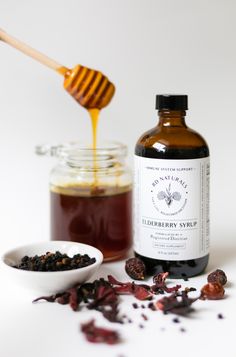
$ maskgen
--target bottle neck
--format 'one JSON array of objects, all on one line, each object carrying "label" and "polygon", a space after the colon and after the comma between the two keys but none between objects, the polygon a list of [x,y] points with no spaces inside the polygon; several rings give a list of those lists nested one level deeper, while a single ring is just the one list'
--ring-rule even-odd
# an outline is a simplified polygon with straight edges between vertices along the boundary
[{"label": "bottle neck", "polygon": [[185,122],[185,118],[186,112],[181,110],[182,111],[166,110],[161,110],[158,112],[159,118],[158,126],[161,127],[182,127],[186,128],[187,126]]}]

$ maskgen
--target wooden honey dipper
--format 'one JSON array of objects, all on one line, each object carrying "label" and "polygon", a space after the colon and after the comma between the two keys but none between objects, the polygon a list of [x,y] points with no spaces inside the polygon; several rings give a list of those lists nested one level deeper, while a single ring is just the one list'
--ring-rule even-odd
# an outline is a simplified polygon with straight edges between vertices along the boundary
[{"label": "wooden honey dipper", "polygon": [[43,54],[8,34],[4,31],[0,29],[0,40],[1,40],[41,63],[54,70],[58,73],[64,76],[64,88],[79,104],[89,110],[96,109],[100,110],[109,104],[115,92],[115,86],[100,72],[77,64],[74,68],[70,69],[62,65]]}]

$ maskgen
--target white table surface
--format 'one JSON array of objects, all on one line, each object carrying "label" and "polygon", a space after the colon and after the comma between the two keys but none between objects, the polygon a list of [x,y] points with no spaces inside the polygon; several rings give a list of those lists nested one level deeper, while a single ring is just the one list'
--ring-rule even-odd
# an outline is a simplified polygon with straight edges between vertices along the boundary
[{"label": "white table surface", "polygon": [[[180,323],[173,323],[174,314],[165,315],[159,311],[154,312],[147,308],[134,309],[131,304],[136,301],[141,306],[141,302],[130,296],[120,296],[121,302],[120,308],[121,314],[126,314],[134,322],[121,325],[109,322],[103,318],[99,312],[85,309],[74,313],[68,305],[61,305],[54,303],[40,302],[32,305],[32,300],[38,296],[37,292],[27,291],[15,285],[0,271],[1,290],[0,295],[0,357],[12,357],[19,356],[30,357],[53,356],[57,357],[74,356],[88,357],[92,356],[113,357],[142,357],[148,354],[152,356],[181,356],[185,355],[194,356],[236,356],[235,333],[236,309],[235,305],[236,289],[235,259],[236,243],[230,235],[222,236],[222,241],[218,240],[212,245],[210,262],[205,274],[191,279],[187,282],[179,280],[183,287],[190,286],[201,288],[206,281],[207,274],[216,268],[221,268],[227,273],[229,280],[225,288],[226,294],[224,300],[214,301],[197,301],[194,305],[196,311],[187,317],[179,317]],[[97,325],[116,329],[122,337],[122,342],[116,345],[94,344],[87,342],[80,330],[80,324],[89,320],[95,318]],[[124,261],[103,264],[98,273],[93,277],[105,277],[110,274],[123,281],[129,280],[124,270]],[[148,317],[148,321],[144,321],[141,315],[144,312]],[[218,312],[223,315],[224,319],[217,318]],[[145,326],[142,330],[139,326],[140,322]],[[170,280],[169,286],[177,282]],[[182,326],[187,332],[180,332]],[[145,306],[149,302],[144,302]]]},{"label": "white table surface", "polygon": [[[236,313],[236,260],[235,195],[236,167],[234,163],[236,122],[235,116],[236,62],[235,22],[236,1],[176,0],[163,1],[159,0],[140,1],[80,0],[21,1],[9,0],[0,2],[1,27],[52,57],[69,66],[80,62],[87,66],[100,69],[113,80],[117,88],[115,99],[102,113],[99,125],[99,138],[120,141],[127,144],[131,159],[135,143],[142,132],[154,126],[157,120],[154,105],[155,93],[189,93],[189,109],[187,123],[206,137],[210,147],[212,168],[211,193],[211,257],[207,272],[219,268],[225,269],[230,281],[226,287],[226,297],[221,301],[199,301],[195,303],[196,312],[177,324],[172,323],[173,316],[145,310],[149,317],[144,329],[139,328],[142,310],[135,310],[131,307],[134,297],[122,297],[121,310],[133,319],[133,324],[119,325],[108,323],[98,312],[85,310],[74,312],[67,306],[45,303],[31,304],[36,295],[22,290],[9,281],[0,268],[0,357],[122,357],[155,357],[184,356],[236,357],[235,333]],[[49,216],[48,193],[48,173],[55,164],[52,159],[35,157],[34,146],[41,143],[58,143],[91,138],[91,129],[87,114],[62,90],[62,80],[56,74],[1,43],[0,50],[0,160],[1,164],[0,191],[0,255],[19,244],[25,244],[48,239]],[[116,328],[123,337],[123,342],[116,346],[89,344],[79,330],[80,323],[93,317],[97,320],[97,324]],[[127,279],[122,262],[103,265],[98,275],[106,277],[108,272],[123,280]],[[182,284],[200,288],[206,281],[207,273]],[[218,312],[226,316],[222,321],[217,318]],[[185,327],[186,333],[180,333],[180,327]]]}]

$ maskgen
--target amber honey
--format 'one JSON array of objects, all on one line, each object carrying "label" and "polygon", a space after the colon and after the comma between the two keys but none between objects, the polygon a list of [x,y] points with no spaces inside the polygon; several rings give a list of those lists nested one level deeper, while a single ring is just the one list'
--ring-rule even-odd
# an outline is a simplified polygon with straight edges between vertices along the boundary
[{"label": "amber honey", "polygon": [[74,186],[60,188],[56,187],[51,187],[51,240],[66,240],[89,244],[96,247],[102,251],[106,261],[118,259],[125,256],[132,243],[132,225],[131,212],[132,200],[131,187],[107,187],[100,188],[100,191],[92,195],[90,186],[84,187],[74,185]]},{"label": "amber honey", "polygon": [[75,100],[87,110],[90,117],[92,128],[92,136],[91,145],[85,151],[77,152],[78,156],[72,163],[69,156],[63,170],[58,170],[59,175],[51,180],[51,239],[73,241],[91,245],[101,250],[106,261],[119,259],[125,256],[132,244],[132,210],[131,177],[124,165],[122,156],[119,152],[115,153],[112,148],[101,152],[97,145],[97,133],[100,111],[110,102],[115,90],[114,85],[100,72],[78,65],[72,71],[64,67],[59,68],[59,72],[65,76],[64,87]]}]

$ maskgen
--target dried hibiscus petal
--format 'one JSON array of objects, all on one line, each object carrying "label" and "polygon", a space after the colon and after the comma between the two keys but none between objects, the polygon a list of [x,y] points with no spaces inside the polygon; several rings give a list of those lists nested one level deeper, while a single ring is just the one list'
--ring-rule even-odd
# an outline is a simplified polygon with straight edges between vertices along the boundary
[{"label": "dried hibiscus petal", "polygon": [[113,305],[104,307],[104,306],[99,308],[99,311],[101,311],[103,315],[108,321],[113,322],[119,323],[123,323],[122,319],[120,318],[119,317],[118,303],[114,304]]},{"label": "dried hibiscus petal", "polygon": [[[68,300],[69,295],[65,292],[61,293],[59,293],[49,296],[42,296],[37,298],[33,300],[33,303],[36,302],[43,300],[47,301],[48,302],[55,302],[55,301],[62,304],[68,303],[69,299]],[[68,302],[63,302],[66,301]]]},{"label": "dried hibiscus petal", "polygon": [[135,284],[134,295],[137,299],[142,300],[148,300],[152,299],[153,294],[148,290],[146,288]]},{"label": "dried hibiscus petal", "polygon": [[191,306],[195,301],[199,299],[200,298],[190,298],[188,297],[188,293],[185,289],[184,291],[176,293],[174,293],[168,297],[164,297],[156,302],[156,307],[161,310],[165,313],[171,312],[180,315],[185,315],[194,310]]},{"label": "dried hibiscus petal", "polygon": [[118,307],[118,297],[114,289],[109,282],[104,280],[105,279],[99,279],[101,280],[96,280],[94,283],[94,292],[92,301],[87,305],[88,310],[89,309],[95,309],[101,312],[105,318],[112,322],[117,322],[121,323],[122,322],[120,318],[118,316],[119,312]]},{"label": "dried hibiscus petal", "polygon": [[82,300],[83,299],[79,296],[78,295],[78,287],[76,286],[74,287],[69,289],[64,292],[49,296],[42,296],[32,301],[35,302],[42,300],[46,300],[48,302],[56,302],[60,304],[70,304],[71,308],[75,311],[77,310],[79,305]]},{"label": "dried hibiscus petal", "polygon": [[106,319],[113,322],[122,322],[118,315],[119,312],[118,307],[118,296],[115,290],[109,282],[101,278],[102,279],[96,280],[92,283],[86,283],[81,285],[77,285],[69,289],[64,292],[49,296],[43,296],[38,298],[33,301],[45,300],[49,302],[57,302],[61,304],[69,304],[72,309],[76,311],[81,302],[87,303],[87,309],[95,309],[101,312]]},{"label": "dried hibiscus petal", "polygon": [[113,285],[115,291],[119,296],[119,294],[123,294],[134,295],[137,299],[142,300],[151,299],[153,295],[148,285],[140,284],[139,285],[133,282],[127,282],[123,283],[115,279],[113,276],[109,275],[108,277],[108,281]]},{"label": "dried hibiscus petal", "polygon": [[108,329],[95,326],[94,320],[92,320],[86,323],[82,324],[81,325],[81,331],[85,334],[86,338],[89,342],[98,343],[116,344],[116,343],[120,342],[120,338],[118,333],[116,331]]},{"label": "dried hibiscus petal", "polygon": [[159,273],[154,276],[153,279],[154,284],[151,288],[153,292],[158,293],[163,293],[165,292],[170,293],[177,292],[181,287],[181,285],[177,285],[173,287],[170,287],[170,288],[166,286],[166,278],[167,278],[169,274],[168,272],[163,272],[165,273]]},{"label": "dried hibiscus petal", "polygon": [[75,287],[73,288],[72,288],[68,290],[69,298],[69,302],[70,306],[72,309],[72,310],[76,311],[78,308],[79,302],[80,304],[79,298],[77,292],[77,288]]},{"label": "dried hibiscus petal", "polygon": [[115,291],[111,285],[103,280],[97,280],[94,285],[95,285],[93,297],[92,301],[89,305],[88,307],[91,308],[95,308],[98,306],[105,305],[109,305],[117,302],[117,298],[118,299]]}]

